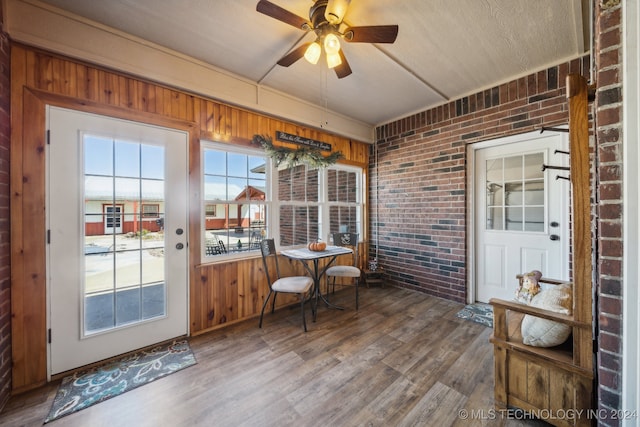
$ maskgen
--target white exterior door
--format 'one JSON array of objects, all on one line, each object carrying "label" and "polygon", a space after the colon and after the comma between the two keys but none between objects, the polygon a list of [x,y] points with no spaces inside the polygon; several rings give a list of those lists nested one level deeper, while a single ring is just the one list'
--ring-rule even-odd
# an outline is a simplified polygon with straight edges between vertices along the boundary
[{"label": "white exterior door", "polygon": [[513,299],[517,284],[515,275],[537,269],[546,277],[564,280],[568,279],[569,253],[569,214],[569,191],[569,170],[555,169],[542,170],[543,164],[553,166],[568,167],[570,157],[565,153],[568,149],[568,139],[565,133],[547,132],[543,134],[535,133],[498,140],[499,146],[489,143],[487,147],[475,150],[474,180],[475,220],[475,259],[476,301],[487,302],[492,298]]},{"label": "white exterior door", "polygon": [[[49,376],[185,334],[188,330],[187,177],[187,132],[168,129],[48,106],[47,116],[50,139],[47,156],[47,226],[50,236],[47,254],[48,320],[50,330],[49,359]],[[164,230],[149,226],[149,213],[142,206],[163,206],[162,213],[156,210],[152,214],[164,219]]]}]

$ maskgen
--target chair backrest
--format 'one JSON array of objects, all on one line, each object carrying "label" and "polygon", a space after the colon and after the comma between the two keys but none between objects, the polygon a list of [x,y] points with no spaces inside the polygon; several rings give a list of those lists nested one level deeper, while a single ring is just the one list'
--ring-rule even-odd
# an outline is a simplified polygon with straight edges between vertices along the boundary
[{"label": "chair backrest", "polygon": [[358,233],[332,233],[333,245],[338,246],[349,247],[353,249],[353,265],[357,267],[358,259]]},{"label": "chair backrest", "polygon": [[276,274],[278,279],[280,278],[280,274],[277,255],[276,250],[274,239],[264,239],[260,242],[260,246],[264,269],[268,284],[271,289],[272,281],[269,273],[268,260],[271,257],[273,257],[275,261]]}]

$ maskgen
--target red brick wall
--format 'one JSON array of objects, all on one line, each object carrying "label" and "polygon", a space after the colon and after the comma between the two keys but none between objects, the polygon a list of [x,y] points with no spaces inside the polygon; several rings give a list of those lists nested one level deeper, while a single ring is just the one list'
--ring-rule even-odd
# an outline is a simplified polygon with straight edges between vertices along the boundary
[{"label": "red brick wall", "polygon": [[585,58],[561,64],[516,80],[379,127],[376,131],[377,168],[375,164],[376,152],[371,153],[371,256],[375,256],[377,241],[379,263],[384,267],[393,285],[409,288],[459,302],[466,302],[467,261],[466,254],[467,199],[466,188],[466,144],[537,130],[544,126],[567,124],[568,118],[565,84],[568,72],[589,76],[589,59]]},{"label": "red brick wall", "polygon": [[[598,316],[597,362],[598,376],[598,408],[601,414],[612,414],[611,409],[620,409],[622,380],[621,373],[622,273],[622,164],[623,160],[622,131],[622,48],[621,5],[616,1],[596,1],[595,41],[596,89],[595,109],[596,143],[598,162],[596,192],[598,213],[596,223],[598,251],[596,299]],[[616,426],[620,425],[619,421],[608,416],[600,420],[599,425]],[[633,382],[637,379],[626,378]]]},{"label": "red brick wall", "polygon": [[0,411],[8,399],[11,388],[11,311],[10,288],[10,210],[9,173],[10,121],[10,46],[8,37],[5,33],[2,25],[3,19],[0,11]]}]

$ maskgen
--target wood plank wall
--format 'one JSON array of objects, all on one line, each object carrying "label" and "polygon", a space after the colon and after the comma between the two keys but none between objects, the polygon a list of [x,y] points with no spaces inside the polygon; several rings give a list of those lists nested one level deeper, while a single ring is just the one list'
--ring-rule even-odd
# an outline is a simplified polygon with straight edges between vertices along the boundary
[{"label": "wood plank wall", "polygon": [[[13,391],[18,393],[46,383],[46,329],[45,164],[45,108],[47,104],[186,130],[190,133],[189,155],[190,193],[190,334],[197,334],[257,315],[267,291],[260,258],[224,263],[200,265],[200,138],[249,146],[253,134],[274,135],[277,130],[327,142],[345,155],[344,162],[364,168],[368,166],[369,145],[246,110],[114,71],[105,69],[15,43],[11,53],[12,123],[11,154],[11,189],[12,297]],[[288,262],[290,272],[303,273],[299,265]],[[282,298],[281,305],[290,302]]]}]

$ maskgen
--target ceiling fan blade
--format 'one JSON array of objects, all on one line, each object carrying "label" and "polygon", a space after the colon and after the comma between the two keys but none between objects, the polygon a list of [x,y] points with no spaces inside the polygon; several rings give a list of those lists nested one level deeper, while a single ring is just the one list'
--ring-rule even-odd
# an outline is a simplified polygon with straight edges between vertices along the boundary
[{"label": "ceiling fan blade", "polygon": [[311,43],[312,42],[305,43],[293,50],[279,60],[277,64],[284,67],[288,67],[304,56],[306,50]]},{"label": "ceiling fan blade", "polygon": [[338,78],[339,79],[343,78],[351,74],[352,72],[351,68],[350,67],[342,50],[340,48],[339,53],[342,63],[334,68],[335,71]]},{"label": "ceiling fan blade", "polygon": [[348,27],[344,32],[344,39],[349,42],[387,43],[394,43],[398,33],[398,25],[382,25],[378,26],[368,26]]},{"label": "ceiling fan blade", "polygon": [[264,14],[300,29],[304,29],[305,30],[310,29],[310,25],[307,20],[289,11],[266,0],[260,0],[257,5],[256,10],[259,12]]}]

